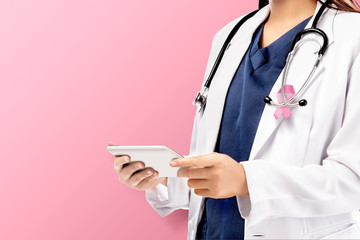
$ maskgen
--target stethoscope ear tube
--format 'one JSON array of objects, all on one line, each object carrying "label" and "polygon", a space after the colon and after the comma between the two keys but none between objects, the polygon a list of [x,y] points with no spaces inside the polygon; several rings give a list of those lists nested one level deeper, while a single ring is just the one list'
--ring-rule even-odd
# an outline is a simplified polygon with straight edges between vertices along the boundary
[{"label": "stethoscope ear tube", "polygon": [[295,38],[293,40],[288,53],[292,52],[296,44],[301,38],[302,36],[312,32],[317,33],[321,35],[323,39],[323,43],[321,48],[318,53],[318,55],[323,55],[325,51],[328,44],[328,39],[324,31],[320,29],[316,28],[307,28],[309,29],[305,29],[296,34]]},{"label": "stethoscope ear tube", "polygon": [[[288,54],[285,65],[282,79],[281,90],[281,95],[283,102],[281,103],[277,103],[273,102],[269,96],[266,96],[264,100],[265,102],[278,107],[282,107],[286,106],[290,107],[301,106],[307,106],[307,100],[303,99],[296,103],[291,103],[293,99],[294,99],[300,94],[301,94],[305,87],[307,85],[316,69],[325,51],[328,44],[328,39],[324,31],[320,29],[316,28],[317,23],[320,17],[328,4],[329,4],[330,0],[327,0],[321,7],[316,15],[313,23],[311,28],[303,30],[296,34],[295,38],[293,40],[290,48]],[[312,70],[308,76],[305,82],[299,91],[290,98],[291,99],[286,100],[284,89],[286,83],[285,79],[286,79],[287,72],[293,55],[293,51],[296,44],[301,38],[304,34],[305,35],[309,33],[315,33],[320,35],[323,39],[323,44],[318,52],[318,56]]]}]

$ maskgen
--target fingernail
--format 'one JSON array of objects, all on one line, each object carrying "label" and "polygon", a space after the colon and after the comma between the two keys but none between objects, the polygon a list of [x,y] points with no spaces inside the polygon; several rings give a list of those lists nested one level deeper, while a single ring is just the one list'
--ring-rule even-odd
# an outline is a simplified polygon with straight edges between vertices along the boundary
[{"label": "fingernail", "polygon": [[130,160],[128,156],[125,156],[124,159],[125,162],[129,162]]},{"label": "fingernail", "polygon": [[172,160],[171,162],[170,160],[170,165],[172,166],[176,166],[177,163],[176,160]]}]

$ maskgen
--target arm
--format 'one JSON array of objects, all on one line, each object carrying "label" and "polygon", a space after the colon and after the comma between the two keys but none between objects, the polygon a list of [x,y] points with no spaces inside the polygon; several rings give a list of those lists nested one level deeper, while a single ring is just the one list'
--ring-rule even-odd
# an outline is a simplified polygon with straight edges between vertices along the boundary
[{"label": "arm", "polygon": [[273,217],[316,217],[339,214],[358,210],[360,206],[360,107],[358,99],[358,92],[360,88],[360,55],[358,54],[349,73],[348,87],[346,96],[343,122],[341,127],[329,145],[327,151],[327,157],[322,161],[322,165],[311,164],[301,167],[280,165],[263,159],[254,159],[256,160],[241,163],[244,167],[248,186],[249,196],[237,196],[239,210],[243,218],[252,218],[254,222],[260,221],[261,219]]}]

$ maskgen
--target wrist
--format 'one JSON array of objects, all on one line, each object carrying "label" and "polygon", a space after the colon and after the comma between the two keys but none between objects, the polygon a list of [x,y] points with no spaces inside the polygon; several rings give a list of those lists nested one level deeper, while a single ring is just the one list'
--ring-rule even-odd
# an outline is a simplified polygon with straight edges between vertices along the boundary
[{"label": "wrist", "polygon": [[165,186],[167,186],[167,177],[163,177],[160,182],[162,184]]},{"label": "wrist", "polygon": [[249,195],[247,182],[246,173],[244,167],[241,163],[239,163],[240,175],[240,190],[239,194],[236,195]]}]

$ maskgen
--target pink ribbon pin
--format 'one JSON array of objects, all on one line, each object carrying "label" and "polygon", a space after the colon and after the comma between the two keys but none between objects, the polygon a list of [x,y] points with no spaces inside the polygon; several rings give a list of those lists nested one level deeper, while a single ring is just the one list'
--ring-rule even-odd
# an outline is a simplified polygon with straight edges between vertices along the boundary
[{"label": "pink ribbon pin", "polygon": [[[278,107],[274,114],[274,116],[277,120],[283,113],[285,119],[291,116],[292,114],[290,108],[291,107],[284,105],[286,106],[280,107]],[[292,85],[284,85],[284,92],[286,97],[286,101],[288,100],[296,94]],[[277,98],[279,102],[279,103],[283,103],[283,101],[281,91],[281,87],[277,94]],[[286,95],[287,92],[287,97]]]}]

